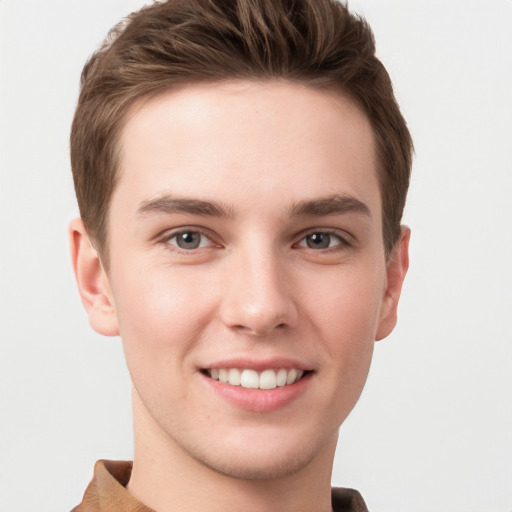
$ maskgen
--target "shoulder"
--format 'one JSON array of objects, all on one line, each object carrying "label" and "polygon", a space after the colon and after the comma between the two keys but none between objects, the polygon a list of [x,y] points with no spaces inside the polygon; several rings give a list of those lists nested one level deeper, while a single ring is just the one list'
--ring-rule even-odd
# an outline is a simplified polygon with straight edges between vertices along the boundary
[{"label": "shoulder", "polygon": [[360,493],[354,489],[342,488],[332,488],[331,496],[333,512],[368,512],[367,507]]}]

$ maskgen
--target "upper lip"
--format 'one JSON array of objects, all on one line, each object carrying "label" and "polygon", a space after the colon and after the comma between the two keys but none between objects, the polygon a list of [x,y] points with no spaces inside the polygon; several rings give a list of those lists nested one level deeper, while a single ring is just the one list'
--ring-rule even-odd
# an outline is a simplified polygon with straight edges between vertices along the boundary
[{"label": "upper lip", "polygon": [[213,362],[201,367],[201,369],[224,369],[229,368],[252,369],[256,371],[262,371],[268,369],[293,369],[291,368],[307,371],[311,371],[312,367],[309,365],[294,359],[285,357],[279,357],[257,360],[253,358],[242,357],[238,358],[231,358]]}]

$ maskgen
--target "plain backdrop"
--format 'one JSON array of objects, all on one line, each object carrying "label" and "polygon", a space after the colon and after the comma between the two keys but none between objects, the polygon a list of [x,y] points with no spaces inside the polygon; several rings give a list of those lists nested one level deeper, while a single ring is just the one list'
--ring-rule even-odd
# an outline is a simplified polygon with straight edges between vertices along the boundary
[{"label": "plain backdrop", "polygon": [[[411,189],[404,221],[412,227],[411,264],[401,303],[399,325],[388,339],[378,343],[368,384],[358,405],[342,428],[332,482],[360,489],[372,512],[512,512],[512,1],[508,0],[393,0],[358,0],[348,5],[366,16],[375,31],[379,55],[390,72],[401,105],[415,140],[416,152]],[[0,512],[67,511],[79,502],[92,474],[93,464],[98,458],[129,459],[131,454],[130,386],[119,339],[103,338],[90,329],[78,297],[69,260],[66,233],[68,220],[77,214],[68,159],[68,136],[82,65],[114,23],[144,2],[137,0],[0,0]]]}]

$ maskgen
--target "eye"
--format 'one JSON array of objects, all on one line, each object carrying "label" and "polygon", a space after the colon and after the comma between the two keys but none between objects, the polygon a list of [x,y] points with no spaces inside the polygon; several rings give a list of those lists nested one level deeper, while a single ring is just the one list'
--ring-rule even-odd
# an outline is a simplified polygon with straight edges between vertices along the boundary
[{"label": "eye", "polygon": [[214,243],[206,236],[206,235],[198,231],[191,230],[187,230],[174,234],[167,239],[167,242],[183,250],[192,250],[210,246]]},{"label": "eye", "polygon": [[329,249],[338,246],[349,246],[350,244],[347,240],[340,236],[333,233],[322,231],[316,231],[308,234],[302,238],[298,245],[298,246],[302,247],[306,247],[319,250],[325,249]]}]

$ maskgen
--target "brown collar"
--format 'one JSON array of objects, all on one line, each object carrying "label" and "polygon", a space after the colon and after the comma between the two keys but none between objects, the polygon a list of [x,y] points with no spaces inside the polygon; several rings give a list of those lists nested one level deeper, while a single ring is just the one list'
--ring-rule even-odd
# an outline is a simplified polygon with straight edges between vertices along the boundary
[{"label": "brown collar", "polygon": [[141,503],[127,491],[126,486],[130,478],[132,469],[132,462],[128,461],[116,461],[100,460],[95,463],[93,479],[86,490],[81,504],[74,508],[72,512],[155,512]]},{"label": "brown collar", "polygon": [[[141,503],[127,491],[126,486],[130,478],[133,463],[129,461],[115,461],[99,460],[95,465],[93,479],[86,490],[82,503],[73,509],[72,512],[154,512],[153,510]],[[365,502],[359,493],[355,490],[342,488],[332,488],[332,500],[333,512],[368,512]]]}]

